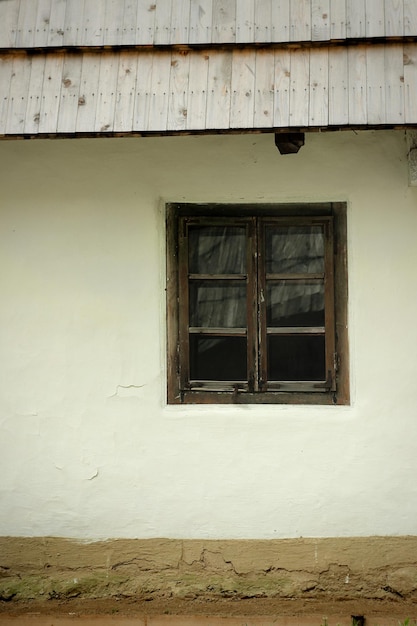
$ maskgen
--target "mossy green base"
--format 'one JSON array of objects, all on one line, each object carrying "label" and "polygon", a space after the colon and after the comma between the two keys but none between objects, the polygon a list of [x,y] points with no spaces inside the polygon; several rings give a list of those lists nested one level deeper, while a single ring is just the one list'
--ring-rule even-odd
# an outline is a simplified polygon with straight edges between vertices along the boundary
[{"label": "mossy green base", "polygon": [[128,597],[139,599],[174,598],[183,599],[242,598],[313,598],[352,599],[356,598],[417,600],[417,537],[373,538],[313,539],[262,541],[128,540],[118,540],[87,543],[55,538],[0,538],[0,600],[25,600]]}]

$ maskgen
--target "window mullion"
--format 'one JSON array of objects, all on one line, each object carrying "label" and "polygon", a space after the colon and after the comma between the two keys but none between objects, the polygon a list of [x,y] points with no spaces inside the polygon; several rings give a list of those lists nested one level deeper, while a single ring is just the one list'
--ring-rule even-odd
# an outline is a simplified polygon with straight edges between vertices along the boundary
[{"label": "window mullion", "polygon": [[265,246],[265,230],[264,221],[258,217],[257,224],[257,310],[257,317],[258,333],[257,331],[258,345],[257,351],[258,359],[258,391],[265,391],[267,386],[267,328],[266,305],[266,300],[265,296],[266,290]]},{"label": "window mullion", "polygon": [[189,334],[188,330],[189,312],[189,289],[188,282],[189,271],[188,238],[187,219],[183,218],[179,220],[179,231],[178,235],[179,241],[179,293],[181,296],[179,299],[179,344],[178,348],[179,356],[179,366],[180,388],[182,390],[189,388],[189,373],[190,369],[189,358]]},{"label": "window mullion", "polygon": [[333,218],[329,218],[325,224],[325,231],[326,235],[325,240],[325,326],[326,348],[326,372],[328,377],[330,373],[331,391],[336,391],[336,368],[337,358],[335,344],[335,321],[334,298],[334,253],[333,230]]},{"label": "window mullion", "polygon": [[249,392],[258,392],[258,347],[257,324],[257,309],[256,305],[257,297],[257,245],[256,218],[252,217],[248,222],[247,229],[247,307],[247,356],[248,382]]}]

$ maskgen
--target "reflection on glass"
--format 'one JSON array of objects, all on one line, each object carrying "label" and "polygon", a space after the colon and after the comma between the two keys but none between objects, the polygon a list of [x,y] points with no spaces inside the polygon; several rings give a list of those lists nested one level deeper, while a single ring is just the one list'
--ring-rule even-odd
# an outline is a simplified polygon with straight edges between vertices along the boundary
[{"label": "reflection on glass", "polygon": [[206,337],[198,335],[190,335],[190,380],[198,380],[247,381],[247,365],[246,360],[247,344],[246,337]]},{"label": "reflection on glass", "polygon": [[192,226],[189,231],[189,269],[190,273],[199,274],[242,274],[246,272],[246,234],[245,227],[231,226]]},{"label": "reflection on glass", "polygon": [[272,281],[267,283],[266,306],[267,304],[267,325],[278,327],[311,327],[324,326],[325,321],[324,310],[324,285],[323,281],[317,281],[313,282],[304,280],[300,281],[295,282],[291,281]]},{"label": "reflection on glass", "polygon": [[299,274],[306,273],[320,273],[324,272],[324,238],[323,227],[319,225],[311,226],[292,226],[286,227],[282,226],[268,226],[266,232],[266,273],[287,274],[295,273]]},{"label": "reflection on glass", "polygon": [[237,283],[234,281],[192,281],[190,284],[190,296],[189,300],[190,320],[190,326],[195,327],[222,328],[246,328],[246,283]]},{"label": "reflection on glass", "polygon": [[325,370],[325,341],[324,336],[276,336],[270,335],[268,338],[268,366],[267,370],[268,380],[273,381],[323,381],[326,379]]}]

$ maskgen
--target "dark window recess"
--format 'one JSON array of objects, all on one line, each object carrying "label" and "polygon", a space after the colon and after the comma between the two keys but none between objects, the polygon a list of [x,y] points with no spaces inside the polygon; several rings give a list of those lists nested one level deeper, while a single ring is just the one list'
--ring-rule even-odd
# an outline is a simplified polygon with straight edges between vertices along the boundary
[{"label": "dark window recess", "polygon": [[238,402],[345,404],[349,402],[347,338],[346,213],[344,204],[332,203],[323,205],[235,206],[169,205],[167,223],[168,261],[168,402],[173,403]]}]

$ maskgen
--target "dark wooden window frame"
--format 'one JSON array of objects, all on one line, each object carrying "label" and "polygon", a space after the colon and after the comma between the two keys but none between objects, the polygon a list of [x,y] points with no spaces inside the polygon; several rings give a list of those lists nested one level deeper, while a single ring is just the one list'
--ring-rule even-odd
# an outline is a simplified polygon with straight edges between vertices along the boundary
[{"label": "dark wooden window frame", "polygon": [[[167,399],[169,404],[201,404],[212,403],[225,404],[229,403],[240,404],[291,404],[344,405],[349,404],[349,361],[347,315],[348,286],[347,267],[347,234],[346,203],[333,202],[329,203],[272,204],[199,204],[173,203],[167,204],[166,230],[167,234]],[[187,307],[188,295],[187,290],[180,290],[180,285],[187,282],[181,242],[181,228],[184,218],[198,222],[227,219],[248,221],[248,218],[261,218],[262,222],[279,220],[283,222],[309,221],[332,222],[332,254],[333,262],[330,266],[330,279],[333,285],[330,296],[326,295],[326,308],[334,310],[334,316],[331,320],[331,329],[326,326],[326,361],[331,363],[330,379],[322,390],[319,385],[314,385],[315,389],[293,390],[282,385],[277,388],[264,391],[259,383],[243,389],[236,385],[229,389],[213,384],[212,388],[193,386],[188,382],[188,350],[187,337],[190,329],[184,327],[184,315],[180,315],[180,307]],[[258,298],[258,289],[264,286],[249,287],[249,297]],[[256,321],[248,319],[248,333]],[[256,372],[257,381],[262,381],[262,372]],[[259,361],[260,371],[264,366],[261,353]],[[249,363],[254,359],[248,354]],[[328,301],[329,297],[335,300]]]}]

